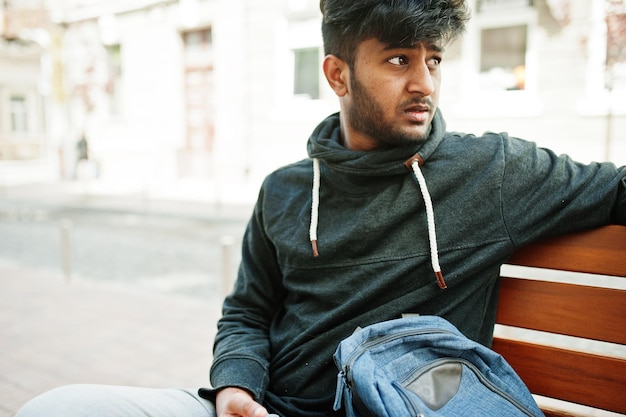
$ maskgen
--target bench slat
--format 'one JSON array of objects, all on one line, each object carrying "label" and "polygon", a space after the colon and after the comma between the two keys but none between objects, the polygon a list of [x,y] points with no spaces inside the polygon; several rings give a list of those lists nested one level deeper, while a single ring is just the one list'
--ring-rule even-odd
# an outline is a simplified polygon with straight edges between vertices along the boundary
[{"label": "bench slat", "polygon": [[542,281],[502,277],[500,284],[499,306],[496,320],[499,324],[610,342],[626,345],[626,291],[621,290]]},{"label": "bench slat", "polygon": [[626,413],[626,397],[623,390],[626,385],[626,360],[571,351],[548,346],[544,346],[518,341],[495,338],[493,346],[496,351],[503,355],[524,381],[532,393],[571,402],[582,404],[620,413]]},{"label": "bench slat", "polygon": [[507,263],[515,265],[555,269],[578,272],[593,273],[603,275],[626,276],[626,256],[624,256],[624,243],[626,239],[626,226],[610,225],[595,229],[570,235],[560,236],[535,243],[529,246],[518,250]]},{"label": "bench slat", "polygon": [[[565,283],[558,283],[519,278],[501,278],[497,323],[505,325],[616,343],[626,345],[626,333],[623,329],[626,322],[626,291]],[[620,413],[626,414],[626,397],[623,392],[626,385],[626,359],[605,356],[532,343],[501,338],[494,338],[493,349],[502,354],[518,373],[533,393],[544,396]],[[626,227],[614,225],[540,241],[518,250],[507,263],[514,265],[622,277],[626,277]],[[561,417],[574,415],[565,411],[545,410],[548,417]]]},{"label": "bench slat", "polygon": [[583,416],[579,413],[573,414],[569,412],[559,410],[547,409],[541,408],[544,413],[545,417],[585,417],[587,416]]}]

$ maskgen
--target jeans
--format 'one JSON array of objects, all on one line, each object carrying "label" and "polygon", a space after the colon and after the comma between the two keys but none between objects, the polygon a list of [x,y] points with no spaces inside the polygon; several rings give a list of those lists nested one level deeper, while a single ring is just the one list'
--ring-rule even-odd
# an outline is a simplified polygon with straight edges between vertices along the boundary
[{"label": "jeans", "polygon": [[196,391],[176,388],[164,389],[101,385],[68,385],[47,392],[31,400],[20,409],[15,417],[163,417],[217,417],[212,403],[199,397]]}]

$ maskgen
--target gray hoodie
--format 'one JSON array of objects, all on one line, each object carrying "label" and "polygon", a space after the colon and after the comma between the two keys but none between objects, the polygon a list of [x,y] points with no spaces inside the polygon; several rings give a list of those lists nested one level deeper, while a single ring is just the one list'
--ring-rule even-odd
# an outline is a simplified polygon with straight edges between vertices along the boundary
[{"label": "gray hoodie", "polygon": [[[595,227],[612,222],[626,224],[626,168],[607,163],[583,165],[528,142],[501,134],[488,133],[481,137],[446,132],[444,120],[438,110],[428,139],[422,144],[370,152],[353,152],[341,146],[338,114],[332,115],[318,126],[307,143],[310,158],[279,169],[266,178],[244,237],[239,275],[233,292],[225,301],[215,343],[211,379],[213,387],[237,386],[248,390],[272,412],[292,417],[337,415],[332,411],[337,370],[331,357],[339,342],[356,328],[409,313],[441,315],[457,326],[465,335],[488,346],[491,342],[497,301],[499,268],[517,248],[542,237]],[[215,390],[201,389],[201,395],[211,398]],[[313,253],[311,241],[316,241],[318,256]]]}]

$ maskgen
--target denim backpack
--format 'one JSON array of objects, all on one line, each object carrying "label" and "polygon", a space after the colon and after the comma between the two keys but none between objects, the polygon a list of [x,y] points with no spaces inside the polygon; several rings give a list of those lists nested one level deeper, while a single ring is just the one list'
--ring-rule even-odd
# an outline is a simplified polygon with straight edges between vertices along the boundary
[{"label": "denim backpack", "polygon": [[334,408],[337,412],[343,405],[347,417],[376,417],[481,416],[543,416],[528,389],[511,367],[499,354],[463,336],[458,329],[441,317],[431,316],[415,316],[379,323],[360,329],[340,343],[333,357],[339,370]]}]

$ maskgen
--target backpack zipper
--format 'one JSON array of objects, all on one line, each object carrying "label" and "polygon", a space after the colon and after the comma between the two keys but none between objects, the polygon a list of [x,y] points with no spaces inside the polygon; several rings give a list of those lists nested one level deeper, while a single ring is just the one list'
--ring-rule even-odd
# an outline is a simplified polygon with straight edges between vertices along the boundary
[{"label": "backpack zipper", "polygon": [[409,396],[406,392],[404,387],[399,383],[397,381],[393,381],[392,384],[396,389],[396,390],[402,398],[404,400],[405,404],[410,411],[412,416],[417,417],[427,417],[422,411],[418,404],[411,398]]},{"label": "backpack zipper", "polygon": [[430,333],[434,334],[437,333],[455,334],[453,332],[437,328],[431,328],[417,331],[414,329],[406,330],[390,335],[384,335],[368,341],[360,345],[359,348],[354,351],[349,355],[337,377],[337,385],[335,399],[334,410],[340,410],[343,399],[343,392],[344,386],[348,388],[349,391],[353,391],[352,366],[361,354],[366,350],[372,347],[400,338],[408,336]]},{"label": "backpack zipper", "polygon": [[[486,378],[474,364],[467,360],[462,358],[448,357],[438,359],[421,368],[420,369],[419,375],[422,375],[432,369],[445,363],[460,363],[468,367],[486,387],[500,396],[517,408],[526,415],[532,417],[537,417],[531,412],[516,399]],[[401,382],[406,382],[407,377]],[[415,374],[411,375],[415,377]]]},{"label": "backpack zipper", "polygon": [[394,334],[381,336],[361,344],[359,348],[352,352],[348,358],[342,370],[345,376],[346,381],[349,387],[351,387],[352,377],[352,366],[359,356],[365,351],[380,344],[386,343],[390,341],[408,336],[427,334],[434,334],[441,333],[457,335],[453,332],[437,328],[433,328],[431,329],[423,329],[417,331],[413,329],[409,330],[405,330]]}]

